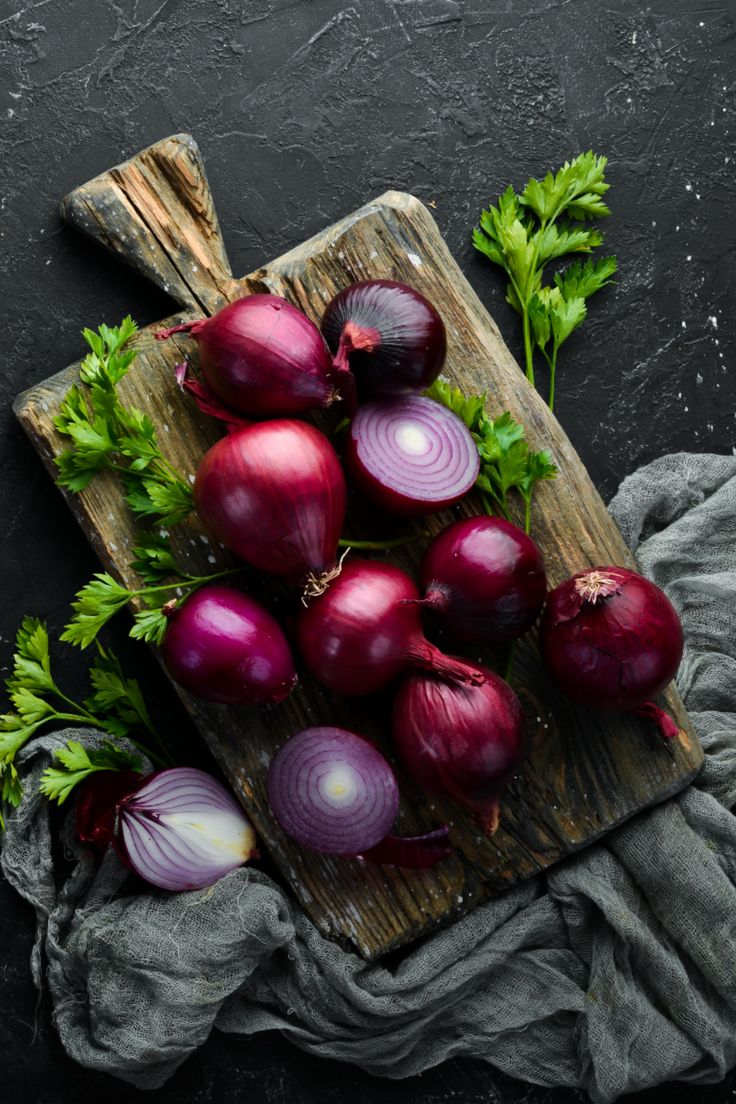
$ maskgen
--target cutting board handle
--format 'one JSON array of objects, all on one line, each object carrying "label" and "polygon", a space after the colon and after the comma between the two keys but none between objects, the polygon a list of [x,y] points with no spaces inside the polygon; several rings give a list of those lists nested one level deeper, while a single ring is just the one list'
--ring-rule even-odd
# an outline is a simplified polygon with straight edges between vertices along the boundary
[{"label": "cutting board handle", "polygon": [[163,289],[185,308],[211,315],[237,294],[199,148],[190,134],[177,134],[162,140],[69,193],[61,203],[61,217],[116,254]]}]

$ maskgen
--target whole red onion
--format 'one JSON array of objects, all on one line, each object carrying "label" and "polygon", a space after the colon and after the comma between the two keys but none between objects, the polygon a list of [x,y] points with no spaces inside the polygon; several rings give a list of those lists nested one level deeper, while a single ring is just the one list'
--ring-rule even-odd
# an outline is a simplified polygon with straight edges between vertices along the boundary
[{"label": "whole red onion", "polygon": [[540,651],[547,670],[557,686],[575,702],[604,710],[641,712],[655,720],[666,737],[676,736],[678,730],[674,721],[649,700],[663,691],[675,675],[683,653],[683,633],[677,612],[663,591],[652,582],[633,571],[617,566],[600,566],[578,572],[549,593],[540,628]]},{"label": "whole red onion", "polygon": [[198,342],[201,372],[212,391],[233,408],[257,416],[289,415],[330,404],[336,396],[331,377],[333,370],[330,354],[318,328],[299,310],[277,295],[254,294],[234,301],[211,317],[181,324],[155,334],[157,339],[164,340],[177,333],[186,333]]},{"label": "whole red onion", "polygon": [[440,624],[455,640],[467,644],[503,643],[517,638],[528,630],[540,614],[546,594],[546,577],[541,553],[533,540],[515,525],[498,517],[478,516],[457,521],[437,536],[427,549],[421,568],[421,581],[425,594],[422,604],[431,610]]},{"label": "whole red onion", "polygon": [[161,647],[162,658],[169,674],[183,688],[205,699],[226,704],[248,705],[282,701],[289,693],[297,680],[289,645],[279,625],[269,612],[241,591],[226,586],[210,585],[199,589],[173,610]]},{"label": "whole red onion", "polygon": [[333,571],[345,512],[346,487],[344,477],[336,453],[323,433],[304,422],[283,419],[259,423],[234,431],[214,445],[206,454],[198,468],[194,488],[195,506],[204,524],[226,547],[255,567],[295,583],[307,581],[319,591],[319,579]]},{"label": "whole red onion", "polygon": [[370,280],[355,283],[339,292],[327,306],[322,322],[322,331],[335,357],[334,364],[338,372],[352,372],[361,393],[366,396],[398,396],[421,392],[437,379],[446,355],[446,336],[444,324],[435,308],[421,293],[405,284],[387,280]]},{"label": "whole red onion", "polygon": [[444,677],[465,680],[482,678],[475,668],[463,661],[445,656],[422,635],[418,591],[409,576],[398,567],[385,563],[355,559],[346,561],[340,574],[322,595],[314,599],[300,612],[297,624],[298,645],[306,664],[315,677],[332,691],[347,695],[369,694],[385,686],[407,667],[423,668]]},{"label": "whole red onion", "polygon": [[526,755],[527,746],[525,721],[519,700],[510,686],[486,667],[478,666],[476,670],[483,681],[465,684],[442,681],[430,674],[420,673],[409,675],[400,687],[393,709],[393,740],[396,751],[407,770],[422,787],[431,793],[450,798],[473,810],[489,835],[498,827],[500,794]]}]

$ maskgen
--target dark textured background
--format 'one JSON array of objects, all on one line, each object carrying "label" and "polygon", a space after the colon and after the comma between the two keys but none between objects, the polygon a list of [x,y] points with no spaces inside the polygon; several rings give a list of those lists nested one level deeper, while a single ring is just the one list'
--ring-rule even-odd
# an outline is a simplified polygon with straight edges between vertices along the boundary
[{"label": "dark textured background", "polygon": [[[607,247],[620,258],[619,283],[592,302],[590,320],[562,351],[558,414],[605,497],[640,463],[673,449],[729,451],[734,438],[734,149],[736,10],[731,4],[662,0],[652,8],[627,0],[609,6],[590,0],[360,0],[345,7],[335,0],[29,0],[0,0],[0,273],[2,277],[1,365],[3,586],[0,590],[0,656],[6,670],[13,635],[23,612],[45,615],[60,626],[71,596],[95,568],[94,558],[11,416],[14,394],[81,356],[80,327],[116,321],[129,310],[143,324],[170,312],[170,302],[57,222],[57,201],[71,188],[170,132],[190,130],[203,150],[234,272],[243,274],[391,186],[436,202],[435,214],[448,242],[518,354],[517,323],[504,303],[501,279],[471,248],[468,234],[480,208],[510,182],[517,184],[587,147],[609,155],[613,218],[607,222]],[[215,1035],[157,1096],[161,1101],[343,1102],[557,1104],[582,1098],[568,1090],[544,1091],[509,1081],[478,1062],[455,1060],[408,1082],[384,1083],[347,1067],[305,1056],[273,1034],[251,1042]],[[5,960],[0,977],[0,1052],[8,1101],[71,1102],[97,1093],[113,1104],[144,1095],[75,1067],[61,1051],[43,998],[38,1005],[27,967],[33,932],[31,914],[3,884],[0,888],[0,933]],[[145,650],[126,645],[123,625],[113,639],[156,703],[159,722],[184,739],[187,724]],[[736,1080],[707,1090],[668,1089],[632,1099],[715,1103],[736,1095]],[[78,657],[66,654],[63,672],[73,683],[82,669]]]}]

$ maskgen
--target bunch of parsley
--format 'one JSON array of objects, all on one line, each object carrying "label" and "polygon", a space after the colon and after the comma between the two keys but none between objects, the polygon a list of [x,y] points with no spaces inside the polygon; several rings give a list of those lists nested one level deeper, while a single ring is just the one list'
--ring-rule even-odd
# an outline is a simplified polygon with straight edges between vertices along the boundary
[{"label": "bunch of parsley", "polygon": [[[89,669],[91,692],[82,702],[75,701],[60,689],[51,668],[48,631],[44,623],[36,618],[25,617],[17,635],[11,675],[5,683],[14,711],[0,715],[0,784],[2,801],[14,806],[19,804],[23,792],[15,764],[16,754],[44,725],[63,723],[101,729],[112,737],[124,737],[157,765],[169,765],[172,761],[153,725],[138,683],[126,677],[113,653],[98,646],[98,652]],[[47,768],[42,779],[41,792],[61,803],[76,784],[93,771],[113,769],[141,769],[142,759],[108,741],[100,748],[90,751],[72,740],[57,753],[58,766]]]},{"label": "bunch of parsley", "polygon": [[575,253],[589,253],[604,241],[601,232],[587,224],[591,221],[611,214],[602,197],[610,187],[604,177],[607,160],[589,151],[564,164],[556,174],[548,173],[543,180],[530,179],[521,193],[517,194],[511,185],[480,217],[480,224],[473,232],[474,247],[504,270],[509,278],[506,300],[522,317],[526,377],[535,385],[534,354],[537,349],[549,367],[549,407],[554,407],[556,366],[559,348],[583,321],[587,313],[587,300],[610,282],[618,264],[613,256],[573,263],[563,270],[554,273],[552,283],[544,283],[545,270],[550,261]]},{"label": "bunch of parsley", "polygon": [[458,415],[469,429],[477,446],[481,463],[476,485],[480,491],[487,511],[510,520],[511,492],[517,493],[523,502],[525,532],[529,534],[531,505],[534,489],[539,482],[556,478],[557,469],[548,451],[533,451],[526,440],[524,427],[507,412],[494,419],[486,413],[487,394],[468,396],[441,379],[437,379],[425,394],[441,403]]}]

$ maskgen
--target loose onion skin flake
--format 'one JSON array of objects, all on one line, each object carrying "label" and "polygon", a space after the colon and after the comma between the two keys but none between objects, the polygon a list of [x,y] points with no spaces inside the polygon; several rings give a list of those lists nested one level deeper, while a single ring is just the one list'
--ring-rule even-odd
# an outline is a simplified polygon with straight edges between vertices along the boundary
[{"label": "loose onion skin flake", "polygon": [[172,768],[150,775],[136,791],[118,801],[116,847],[124,859],[140,877],[158,888],[176,891],[205,888],[257,855],[253,828],[234,798],[216,779],[196,768]]},{"label": "loose onion skin flake", "polygon": [[402,684],[395,699],[393,715],[393,741],[397,754],[412,777],[428,792],[457,801],[473,811],[487,834],[495,833],[499,820],[499,799],[511,776],[523,761],[527,751],[526,725],[519,699],[507,683],[487,668],[478,666],[477,670],[482,679],[478,684],[445,682],[430,674],[418,673],[409,675]]},{"label": "loose onion skin flake", "polygon": [[478,475],[480,462],[477,448],[469,431],[460,418],[447,408],[431,399],[421,396],[373,402],[360,407],[351,424],[346,445],[346,465],[353,482],[374,504],[391,513],[413,515],[436,512],[457,502],[472,488]]},{"label": "loose onion skin flake", "polygon": [[446,656],[422,635],[419,592],[410,577],[398,567],[387,563],[357,559],[346,559],[340,574],[322,595],[313,599],[300,612],[297,624],[297,639],[300,652],[313,675],[333,692],[352,696],[372,693],[386,686],[409,666],[431,671],[445,678],[471,681],[479,677],[475,667],[461,660]]},{"label": "loose onion skin flake", "polygon": [[649,580],[627,568],[603,565],[580,572],[561,584],[549,594],[540,627],[540,651],[546,668],[558,688],[575,702],[595,708],[614,711],[633,711],[654,720],[665,738],[673,738],[678,733],[677,723],[649,699],[661,693],[675,676],[683,654],[683,631],[676,610],[662,590]]},{"label": "loose onion skin flake", "polygon": [[425,390],[439,376],[446,354],[446,334],[443,322],[435,308],[421,293],[405,284],[387,280],[372,280],[354,283],[337,294],[327,306],[322,322],[322,332],[333,354],[338,380],[341,373],[352,373],[361,397],[383,397],[407,395]]},{"label": "loose onion skin flake", "polygon": [[186,333],[198,342],[200,367],[206,383],[216,395],[232,408],[255,416],[283,416],[300,413],[318,406],[328,406],[337,395],[331,380],[333,372],[331,357],[320,331],[303,313],[278,295],[255,294],[235,300],[212,317],[180,324],[155,334],[158,340],[165,340],[178,333]]},{"label": "loose onion skin flake", "polygon": [[204,524],[222,543],[247,563],[294,584],[310,583],[319,592],[322,578],[334,571],[337,550],[345,514],[346,488],[343,473],[335,451],[323,433],[311,425],[290,418],[257,423],[231,433],[215,444],[206,454],[198,468],[194,488],[195,506]]},{"label": "loose onion skin flake", "polygon": [[425,595],[422,604],[455,641],[465,644],[506,643],[520,637],[534,624],[542,610],[547,590],[545,570],[541,554],[535,542],[519,528],[502,518],[479,516],[458,521],[441,532],[429,546],[422,562],[420,576]]},{"label": "loose onion skin flake", "polygon": [[289,645],[278,623],[266,609],[247,595],[230,587],[209,585],[195,592],[169,615],[169,625],[161,646],[162,659],[169,674],[183,688],[200,697],[225,704],[248,705],[280,702],[289,694],[297,679]]}]

